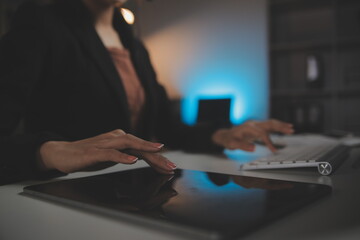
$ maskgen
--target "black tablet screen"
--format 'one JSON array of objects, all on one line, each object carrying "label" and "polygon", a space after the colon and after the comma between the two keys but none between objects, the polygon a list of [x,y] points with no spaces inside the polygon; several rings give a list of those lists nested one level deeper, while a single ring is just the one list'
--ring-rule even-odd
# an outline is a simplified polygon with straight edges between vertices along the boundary
[{"label": "black tablet screen", "polygon": [[26,193],[45,197],[89,208],[109,210],[113,213],[120,213],[126,216],[135,216],[139,219],[146,219],[155,225],[162,226],[165,230],[168,225],[180,226],[184,229],[194,230],[217,237],[231,238],[245,234],[278,217],[286,214],[331,192],[331,187],[323,185],[302,183],[230,175],[189,170],[176,170],[174,176],[158,174],[150,168],[139,169],[61,181],[31,186],[24,189]]}]

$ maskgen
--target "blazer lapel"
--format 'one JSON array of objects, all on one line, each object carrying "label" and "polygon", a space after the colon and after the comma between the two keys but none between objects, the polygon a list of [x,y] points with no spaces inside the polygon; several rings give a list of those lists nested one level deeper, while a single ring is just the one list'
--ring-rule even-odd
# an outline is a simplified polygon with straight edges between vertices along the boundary
[{"label": "blazer lapel", "polygon": [[[69,27],[73,29],[73,34],[79,39],[81,46],[88,55],[96,65],[104,77],[104,79],[107,83],[111,89],[111,91],[121,106],[121,108],[124,112],[126,120],[127,125],[125,130],[131,129],[130,118],[130,113],[129,109],[125,90],[120,77],[118,73],[111,57],[106,48],[103,44],[96,31],[93,25],[92,20],[88,11],[84,5],[79,1],[77,8],[78,8],[78,11],[74,11],[77,15],[73,21],[69,22]],[[77,2],[76,0],[73,2]]]},{"label": "blazer lapel", "polygon": [[149,137],[154,135],[153,131],[154,129],[156,118],[157,105],[155,99],[156,95],[154,94],[156,91],[152,85],[149,80],[150,76],[146,73],[144,71],[147,65],[148,64],[144,62],[144,57],[138,48],[139,47],[134,47],[132,53],[132,60],[136,71],[144,89],[146,94],[146,105],[144,114],[146,121],[147,122],[143,122],[146,131],[144,137],[149,138]]}]

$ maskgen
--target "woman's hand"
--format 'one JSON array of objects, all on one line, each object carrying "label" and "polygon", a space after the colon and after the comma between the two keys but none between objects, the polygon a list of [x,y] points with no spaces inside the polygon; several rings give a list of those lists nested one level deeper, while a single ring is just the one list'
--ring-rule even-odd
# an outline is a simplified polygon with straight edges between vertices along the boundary
[{"label": "woman's hand", "polygon": [[277,132],[285,134],[291,134],[294,132],[292,124],[287,123],[277,120],[272,119],[265,121],[248,121],[241,125],[228,129],[220,129],[215,132],[212,137],[213,142],[218,145],[222,146],[228,149],[241,149],[247,151],[254,151],[255,149],[254,141],[259,140],[263,142],[272,152],[275,152],[276,150],[269,137],[270,132]]},{"label": "woman's hand", "polygon": [[177,166],[164,157],[156,153],[161,150],[163,144],[146,141],[136,137],[121,130],[115,130],[113,131],[90,138],[73,142],[51,141],[42,144],[38,153],[38,165],[40,169],[47,170],[56,169],[65,173],[69,173],[85,169],[101,163],[108,162],[128,164],[133,164],[141,157],[157,170],[162,173],[170,175]]}]

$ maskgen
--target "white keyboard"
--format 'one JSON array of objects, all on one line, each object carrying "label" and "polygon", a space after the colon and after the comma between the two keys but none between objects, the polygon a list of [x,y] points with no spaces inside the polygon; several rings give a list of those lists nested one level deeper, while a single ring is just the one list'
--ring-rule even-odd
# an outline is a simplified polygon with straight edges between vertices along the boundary
[{"label": "white keyboard", "polygon": [[320,174],[324,175],[328,175],[335,171],[338,166],[345,160],[350,148],[342,144],[339,141],[316,135],[297,135],[293,136],[286,136],[281,139],[279,138],[274,142],[279,141],[287,146],[273,154],[268,154],[267,156],[261,157],[241,165],[241,170],[270,169],[288,168],[311,167],[317,167]]}]

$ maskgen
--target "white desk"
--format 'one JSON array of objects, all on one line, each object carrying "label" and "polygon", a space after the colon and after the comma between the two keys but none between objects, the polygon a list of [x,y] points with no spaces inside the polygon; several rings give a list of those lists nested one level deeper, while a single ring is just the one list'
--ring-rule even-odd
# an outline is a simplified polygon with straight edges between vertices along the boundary
[{"label": "white desk", "polygon": [[[268,225],[248,236],[244,239],[360,239],[360,167],[356,169],[352,167],[353,163],[360,160],[360,149],[353,149],[350,158],[330,177],[320,177],[316,170],[304,171],[290,171],[284,170],[260,172],[250,172],[242,173],[238,172],[239,163],[220,156],[215,156],[199,154],[189,154],[181,152],[168,152],[164,154],[181,168],[235,174],[252,175],[260,177],[308,182],[320,182],[333,185],[333,192],[331,196],[323,199]],[[144,227],[125,222],[121,220],[70,207],[52,202],[33,198],[20,194],[24,186],[39,183],[34,180],[0,187],[0,240],[34,239],[39,240],[75,239],[79,240],[142,239],[152,239],[156,240],[169,239],[186,239],[182,236],[177,236],[168,232]],[[108,169],[91,173],[81,173],[71,174],[59,179],[67,179],[141,167],[147,165],[141,161],[132,166],[118,165]]]}]

